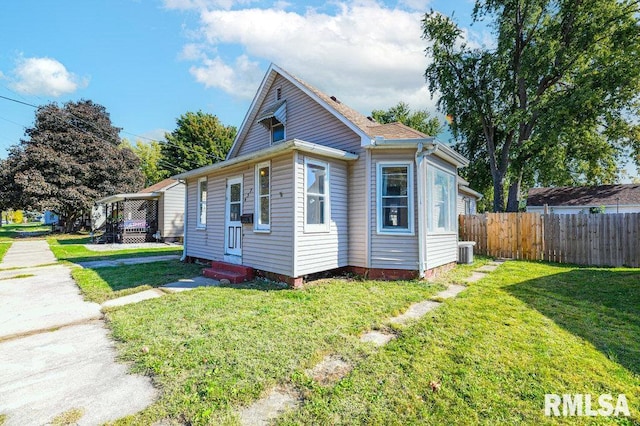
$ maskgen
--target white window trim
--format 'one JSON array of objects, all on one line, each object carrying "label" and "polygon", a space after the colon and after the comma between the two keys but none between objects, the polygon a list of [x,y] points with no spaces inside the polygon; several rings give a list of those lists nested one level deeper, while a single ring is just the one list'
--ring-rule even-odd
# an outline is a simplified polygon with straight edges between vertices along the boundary
[{"label": "white window trim", "polygon": [[[384,235],[397,235],[410,236],[415,235],[414,224],[414,194],[413,171],[413,162],[409,161],[382,161],[376,163],[376,196],[377,234]],[[382,198],[382,167],[407,167],[407,171],[408,177],[407,181],[408,207],[408,229],[386,229],[383,227]]]},{"label": "white window trim", "polygon": [[[270,225],[272,220],[271,213],[271,186],[272,178],[270,161],[265,161],[255,165],[255,195],[254,199],[255,209],[254,228],[254,232],[261,233],[270,233]],[[260,193],[260,181],[259,170],[265,167],[269,169],[269,192],[268,197],[269,201],[268,205],[269,211],[269,224],[261,224],[259,223],[261,211],[260,210],[260,201],[262,197]]]},{"label": "white window trim", "polygon": [[[445,168],[432,162],[427,162],[427,170],[426,177],[427,183],[426,187],[427,193],[427,235],[458,235],[457,212],[457,183],[456,174]],[[432,187],[433,183],[430,178],[430,168],[437,169],[449,175],[454,178],[453,183],[454,203],[453,208],[454,214],[452,220],[454,230],[445,230],[444,228],[440,228],[433,230],[429,230],[429,226],[433,219],[432,215],[433,211],[433,194]]]},{"label": "white window trim", "polygon": [[[328,162],[307,158],[305,157],[304,161],[303,176],[304,188],[303,201],[304,211],[303,218],[304,224],[303,233],[326,233],[330,232],[331,217],[330,212],[331,212],[330,199],[330,166]],[[324,193],[325,201],[325,210],[324,214],[325,220],[325,224],[307,224],[307,169],[309,164],[319,166],[325,168],[325,195]]]},{"label": "white window trim", "polygon": [[[207,200],[208,198],[208,183],[206,177],[198,178],[197,185],[197,198],[196,221],[196,229],[206,229],[206,214],[205,217],[205,221],[203,224],[201,221],[201,208],[202,204],[201,195],[202,197],[201,190],[201,182],[207,182]],[[205,200],[205,210],[206,208],[206,202]]]}]

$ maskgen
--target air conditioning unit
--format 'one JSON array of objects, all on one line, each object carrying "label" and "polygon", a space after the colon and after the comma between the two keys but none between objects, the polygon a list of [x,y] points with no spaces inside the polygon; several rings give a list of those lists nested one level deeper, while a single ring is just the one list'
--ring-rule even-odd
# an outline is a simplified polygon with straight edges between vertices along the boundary
[{"label": "air conditioning unit", "polygon": [[459,241],[458,244],[458,264],[469,264],[473,263],[473,247],[477,244],[473,241]]}]

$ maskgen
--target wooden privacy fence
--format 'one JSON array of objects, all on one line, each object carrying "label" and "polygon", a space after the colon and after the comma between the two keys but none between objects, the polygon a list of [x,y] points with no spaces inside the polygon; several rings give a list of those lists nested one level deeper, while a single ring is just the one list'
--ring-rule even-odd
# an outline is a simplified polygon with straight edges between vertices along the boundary
[{"label": "wooden privacy fence", "polygon": [[569,215],[529,213],[489,213],[481,215],[460,215],[459,220],[460,240],[477,242],[474,252],[496,257],[530,260],[545,260],[563,263],[598,266],[619,266],[640,267],[640,213],[610,214],[581,214]]}]

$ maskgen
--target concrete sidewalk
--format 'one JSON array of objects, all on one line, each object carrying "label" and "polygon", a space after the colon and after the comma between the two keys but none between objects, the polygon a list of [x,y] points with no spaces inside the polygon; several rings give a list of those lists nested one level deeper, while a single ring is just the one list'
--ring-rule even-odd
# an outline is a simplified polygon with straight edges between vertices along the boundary
[{"label": "concrete sidewalk", "polygon": [[[84,301],[66,266],[59,265],[0,271],[0,406],[0,415],[6,415],[4,426],[49,424],[55,417],[72,409],[80,410],[84,413],[77,424],[84,425],[102,424],[138,412],[153,402],[157,394],[148,377],[127,374],[127,366],[116,362],[116,351],[103,324],[99,305]],[[22,259],[10,258],[1,267],[33,266],[48,262],[54,257],[45,241],[32,240],[17,243],[16,257],[20,252]]]},{"label": "concrete sidewalk", "polygon": [[86,268],[97,268],[118,266],[125,265],[131,265],[149,263],[180,259],[181,255],[160,255],[156,256],[137,257],[109,260],[86,261],[80,262],[74,262],[79,266]]},{"label": "concrete sidewalk", "polygon": [[51,251],[46,240],[30,240],[28,241],[14,241],[9,249],[5,254],[3,260],[0,264],[0,269],[30,267],[48,264],[56,263],[57,260]]}]

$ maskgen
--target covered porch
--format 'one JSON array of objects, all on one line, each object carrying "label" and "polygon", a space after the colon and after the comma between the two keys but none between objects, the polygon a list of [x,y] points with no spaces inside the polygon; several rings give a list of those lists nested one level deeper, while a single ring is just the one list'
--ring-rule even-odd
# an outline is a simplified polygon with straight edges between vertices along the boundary
[{"label": "covered porch", "polygon": [[96,205],[103,205],[104,221],[102,227],[93,231],[104,231],[97,241],[101,243],[122,243],[126,244],[158,241],[162,237],[158,234],[159,202],[158,204],[159,195],[149,194],[119,194],[96,201]]}]

